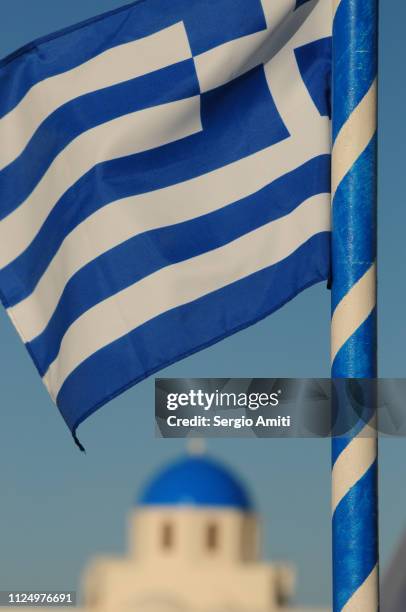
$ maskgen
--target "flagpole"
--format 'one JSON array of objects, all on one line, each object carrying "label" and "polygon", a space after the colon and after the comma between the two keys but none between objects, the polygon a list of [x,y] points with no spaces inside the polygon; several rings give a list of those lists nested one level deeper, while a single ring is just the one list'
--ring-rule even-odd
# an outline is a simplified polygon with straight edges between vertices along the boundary
[{"label": "flagpole", "polygon": [[[333,0],[334,10],[333,35],[333,97],[332,217],[332,378],[374,378],[377,374],[376,295],[376,210],[377,48],[378,0]],[[365,421],[360,421],[352,434],[332,439],[333,611],[373,612],[379,609],[378,542],[377,435],[365,437]],[[371,405],[371,416],[375,408]]]}]

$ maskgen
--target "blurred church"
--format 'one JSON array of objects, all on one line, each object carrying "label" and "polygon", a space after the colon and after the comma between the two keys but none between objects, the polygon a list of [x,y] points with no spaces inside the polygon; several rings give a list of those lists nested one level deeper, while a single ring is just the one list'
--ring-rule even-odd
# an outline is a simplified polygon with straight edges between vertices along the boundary
[{"label": "blurred church", "polygon": [[[291,608],[289,602],[293,594],[294,576],[291,567],[262,561],[260,555],[260,522],[247,491],[239,479],[224,466],[205,455],[189,455],[177,461],[153,477],[142,492],[138,503],[130,516],[128,555],[122,558],[96,558],[85,571],[83,581],[83,608],[63,608],[84,612],[274,612],[280,611],[305,612],[304,609]],[[307,608],[306,612],[316,612],[316,608]]]}]

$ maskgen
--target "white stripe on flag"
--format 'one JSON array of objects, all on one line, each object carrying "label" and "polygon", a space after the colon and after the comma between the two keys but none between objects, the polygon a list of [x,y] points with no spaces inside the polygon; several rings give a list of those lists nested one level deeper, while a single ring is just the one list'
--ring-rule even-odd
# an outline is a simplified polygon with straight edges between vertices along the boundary
[{"label": "white stripe on flag", "polygon": [[[307,44],[320,38],[328,37],[332,35],[332,15],[331,0],[312,0],[314,5],[313,9],[308,16],[302,27],[298,31],[296,37],[296,46]],[[305,4],[301,6],[305,9]]]},{"label": "white stripe on flag", "polygon": [[269,30],[264,30],[259,32],[233,40],[212,49],[195,57],[194,60],[198,77],[200,88],[203,93],[222,85],[245,73],[262,62],[257,56],[259,50],[269,37]]},{"label": "white stripe on flag", "polygon": [[261,2],[266,20],[267,26],[268,28],[273,29],[281,24],[281,23],[286,17],[294,9],[296,4],[296,0],[261,0]]},{"label": "white stripe on flag", "polygon": [[75,321],[64,336],[59,354],[44,376],[44,381],[54,400],[64,381],[75,368],[95,352],[160,314],[194,300],[283,260],[314,235],[330,229],[330,198],[327,193],[309,199],[291,213],[248,234],[222,247],[160,270],[94,306]]},{"label": "white stripe on flag", "polygon": [[[301,146],[305,138],[312,140],[317,139],[319,147],[322,142],[329,141],[329,121],[327,117],[322,117],[312,100],[301,77],[297,63],[291,50],[284,48],[264,66],[266,79],[275,104],[282,119],[290,134],[294,136],[300,136]],[[292,104],[291,100],[300,101],[300,104]]]},{"label": "white stripe on flag", "polygon": [[0,268],[11,262],[29,246],[54,206],[65,192],[88,171],[99,163],[152,149],[198,132],[202,129],[200,114],[200,95],[150,108],[120,117],[83,133],[68,145],[55,159],[47,172],[32,193],[22,205],[0,222]]},{"label": "white stripe on flag", "polygon": [[297,140],[287,139],[255,154],[212,172],[166,188],[117,201],[97,211],[73,230],[66,238],[32,294],[7,312],[17,323],[27,343],[42,332],[48,323],[68,281],[77,271],[103,253],[139,233],[185,221],[207,214],[250,195],[282,176],[300,166],[313,157],[330,152],[327,137],[320,143],[318,138],[309,137],[299,144]]},{"label": "white stripe on flag", "polygon": [[331,35],[331,6],[329,7],[329,0],[320,0],[314,8],[302,26],[288,42],[283,46],[279,52],[264,65],[266,78],[276,106],[283,121],[290,134],[300,137],[302,147],[305,140],[317,138],[324,149],[326,141],[331,149],[330,128],[330,123],[327,117],[322,117],[310,96],[302,77],[295,57],[294,50],[316,39],[327,37]]},{"label": "white stripe on flag", "polygon": [[[282,50],[284,59],[290,56],[290,64],[294,63],[294,49],[320,38],[331,36],[331,15],[327,18],[327,0],[320,0],[303,24],[290,39],[286,39],[285,31],[281,28],[281,35],[274,31],[280,24],[283,16],[288,17],[290,9],[287,0],[282,0],[284,8],[280,5],[274,7],[275,12],[273,24],[266,30],[262,31],[227,42],[195,57],[194,60],[201,90],[205,92],[227,83],[258,65],[266,63]],[[301,11],[298,10],[294,18],[299,20]],[[287,67],[286,72],[293,81],[292,74]],[[295,64],[295,72],[299,68]],[[300,73],[299,80],[303,83]],[[308,91],[305,98],[309,97]]]},{"label": "white stripe on flag", "polygon": [[20,155],[39,126],[49,115],[64,104],[82,95],[132,79],[187,59],[191,58],[191,51],[184,26],[181,22],[159,32],[138,40],[114,47],[71,70],[46,79],[33,86],[18,105],[4,117],[0,121],[0,170],[16,159]]}]

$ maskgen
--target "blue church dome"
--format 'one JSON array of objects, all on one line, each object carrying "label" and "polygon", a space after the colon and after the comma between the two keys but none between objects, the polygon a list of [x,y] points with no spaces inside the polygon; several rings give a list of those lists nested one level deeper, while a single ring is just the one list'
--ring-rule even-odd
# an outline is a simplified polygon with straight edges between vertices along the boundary
[{"label": "blue church dome", "polygon": [[144,506],[153,505],[185,505],[229,507],[247,511],[252,508],[250,499],[243,485],[229,470],[219,463],[203,456],[189,456],[174,463],[157,474],[147,485],[141,496],[139,503]]}]

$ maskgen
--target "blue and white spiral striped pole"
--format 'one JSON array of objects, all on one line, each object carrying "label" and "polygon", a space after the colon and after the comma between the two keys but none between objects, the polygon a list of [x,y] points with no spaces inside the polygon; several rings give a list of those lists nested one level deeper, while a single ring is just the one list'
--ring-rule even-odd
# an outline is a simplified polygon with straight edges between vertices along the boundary
[{"label": "blue and white spiral striped pole", "polygon": [[[333,37],[333,114],[332,211],[333,232],[332,247],[332,377],[374,378],[377,372],[376,305],[376,210],[377,42],[378,0],[333,0],[334,8]],[[365,436],[366,423],[361,421],[352,434],[342,438],[335,437],[332,442],[333,588],[334,612],[376,612],[379,608],[378,553],[377,436]],[[371,420],[374,411],[371,405]]]}]

